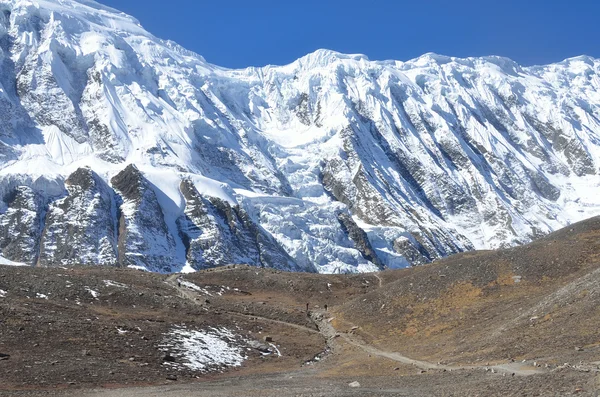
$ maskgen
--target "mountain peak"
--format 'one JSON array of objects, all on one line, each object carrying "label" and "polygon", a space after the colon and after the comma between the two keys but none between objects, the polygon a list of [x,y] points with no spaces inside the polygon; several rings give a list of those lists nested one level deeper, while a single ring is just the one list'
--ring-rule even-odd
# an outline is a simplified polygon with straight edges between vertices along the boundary
[{"label": "mountain peak", "polygon": [[294,64],[298,64],[305,68],[311,68],[326,67],[335,62],[348,60],[355,61],[369,61],[368,56],[361,54],[346,54],[331,50],[325,49],[320,49],[308,54],[294,62]]},{"label": "mountain peak", "polygon": [[[7,0],[2,2],[1,8],[21,17],[25,17],[35,15],[46,21],[57,16],[64,15],[78,20],[85,23],[91,30],[100,28],[145,35],[150,35],[141,26],[140,22],[136,18],[92,0]],[[74,22],[67,19],[58,18],[64,23],[70,24]]]}]

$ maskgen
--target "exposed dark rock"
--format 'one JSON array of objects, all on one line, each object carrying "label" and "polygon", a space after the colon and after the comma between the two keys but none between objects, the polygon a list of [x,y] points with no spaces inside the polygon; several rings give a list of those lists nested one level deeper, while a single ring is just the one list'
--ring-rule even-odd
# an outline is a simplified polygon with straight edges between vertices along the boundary
[{"label": "exposed dark rock", "polygon": [[165,362],[175,362],[177,361],[175,357],[169,354],[165,354],[162,359]]},{"label": "exposed dark rock", "polygon": [[175,241],[166,224],[163,212],[153,188],[149,182],[135,166],[130,165],[110,180],[113,186],[122,197],[122,202],[120,209],[118,249],[118,261],[121,266],[135,266],[158,272],[168,272],[173,271],[173,262],[177,255]]},{"label": "exposed dark rock", "polygon": [[12,261],[26,263],[32,265],[36,263],[38,256],[40,236],[42,225],[42,216],[44,209],[42,198],[29,187],[19,186],[12,191],[4,200],[8,208],[3,214],[0,214],[0,249],[4,257]]},{"label": "exposed dark rock", "polygon": [[248,214],[239,206],[232,206],[226,201],[213,197],[203,197],[196,189],[190,180],[183,180],[180,186],[181,191],[186,201],[185,215],[178,220],[180,232],[187,250],[187,261],[196,269],[207,268],[231,264],[246,264],[254,266],[269,267],[292,270],[297,268],[296,264],[271,236],[252,220]]},{"label": "exposed dark rock", "polygon": [[351,216],[345,213],[339,213],[338,219],[351,241],[353,241],[356,249],[360,251],[364,258],[376,265],[383,270],[384,266],[378,258],[376,253],[372,247],[367,235],[354,221]]},{"label": "exposed dark rock", "polygon": [[414,265],[418,265],[425,264],[431,262],[431,259],[429,254],[419,242],[406,237],[402,237],[394,241],[393,247],[395,251],[403,256],[410,264]]},{"label": "exposed dark rock", "polygon": [[46,223],[41,242],[41,252],[39,262],[41,266],[88,265],[117,265],[116,249],[117,235],[117,210],[112,189],[96,174],[90,168],[80,168],[68,177],[65,183],[68,192],[68,196],[51,204],[46,219]]}]

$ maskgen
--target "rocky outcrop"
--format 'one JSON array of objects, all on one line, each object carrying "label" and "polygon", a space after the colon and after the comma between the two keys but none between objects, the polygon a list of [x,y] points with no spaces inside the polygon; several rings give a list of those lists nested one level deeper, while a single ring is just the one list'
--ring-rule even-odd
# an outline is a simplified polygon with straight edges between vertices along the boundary
[{"label": "rocky outcrop", "polygon": [[393,242],[393,248],[395,252],[396,252],[406,259],[408,263],[414,266],[425,264],[431,262],[431,256],[419,242],[413,237],[408,237],[404,236],[397,239]]},{"label": "rocky outcrop", "polygon": [[245,264],[253,266],[268,267],[290,270],[298,270],[296,264],[268,233],[255,223],[239,205],[230,205],[227,201],[214,197],[204,197],[196,190],[191,181],[186,179],[181,182],[180,189],[186,201],[185,214],[178,221],[179,228],[187,251],[187,261],[195,270],[231,264]]},{"label": "rocky outcrop", "polygon": [[383,271],[384,266],[378,257],[370,242],[366,233],[356,223],[351,216],[345,213],[339,213],[338,219],[343,229],[347,234],[349,238],[354,244],[356,249],[360,251],[364,258],[377,266]]},{"label": "rocky outcrop", "polygon": [[3,257],[15,262],[30,264],[32,265],[36,263],[38,257],[40,237],[42,226],[42,216],[44,212],[43,200],[41,196],[30,188],[23,186],[19,186],[11,191],[8,196],[3,199],[7,206],[6,211],[0,215],[0,248]]},{"label": "rocky outcrop", "polygon": [[177,260],[176,243],[165,221],[164,215],[154,190],[150,183],[134,165],[130,165],[110,180],[112,185],[119,194],[121,198],[119,225],[118,252],[118,261],[120,266],[132,266],[158,272],[171,272]]},{"label": "rocky outcrop", "polygon": [[51,204],[46,217],[45,228],[42,235],[39,264],[43,266],[97,265],[108,265],[113,266],[117,264],[117,225],[116,208],[113,191],[98,175],[88,168],[80,168],[68,177],[65,183],[68,192],[66,197]]}]

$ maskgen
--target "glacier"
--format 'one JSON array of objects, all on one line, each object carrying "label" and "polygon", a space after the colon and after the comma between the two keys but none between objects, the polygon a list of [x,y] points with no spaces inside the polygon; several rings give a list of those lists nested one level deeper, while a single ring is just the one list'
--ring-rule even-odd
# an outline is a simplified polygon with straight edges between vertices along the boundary
[{"label": "glacier", "polygon": [[365,272],[423,264],[457,252],[508,247],[525,243],[569,224],[600,214],[600,61],[585,55],[549,65],[525,67],[503,57],[455,58],[430,53],[409,61],[371,61],[365,56],[319,50],[288,65],[232,70],[210,64],[203,57],[147,32],[135,18],[90,0],[0,0],[0,261],[38,266],[103,265],[132,267],[157,272],[186,272],[234,263],[288,270],[330,273]]}]

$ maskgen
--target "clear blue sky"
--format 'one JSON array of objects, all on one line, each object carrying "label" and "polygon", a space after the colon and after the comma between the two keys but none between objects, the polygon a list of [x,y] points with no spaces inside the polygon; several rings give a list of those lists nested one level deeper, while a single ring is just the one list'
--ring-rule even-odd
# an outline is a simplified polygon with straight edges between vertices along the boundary
[{"label": "clear blue sky", "polygon": [[114,7],[136,17],[148,31],[161,38],[173,40],[185,47],[202,55],[211,63],[233,68],[271,64],[285,64],[319,48],[325,48],[347,53],[362,53],[374,60],[392,59],[407,60],[428,52],[461,57],[470,56],[495,55],[507,56],[525,65],[548,63],[583,54],[600,58],[600,0],[361,0],[261,0],[251,1],[227,0],[99,0],[104,4]]}]

